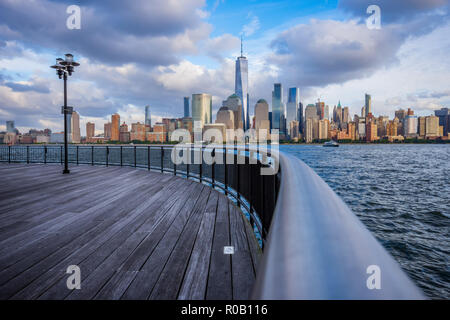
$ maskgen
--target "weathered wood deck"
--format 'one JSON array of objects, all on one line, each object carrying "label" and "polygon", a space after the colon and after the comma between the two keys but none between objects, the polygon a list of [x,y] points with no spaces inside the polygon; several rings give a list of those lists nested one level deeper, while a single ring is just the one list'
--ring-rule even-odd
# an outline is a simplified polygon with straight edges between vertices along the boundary
[{"label": "weathered wood deck", "polygon": [[[61,175],[61,165],[0,164],[0,299],[247,299],[254,281],[260,251],[250,226],[240,210],[222,194],[204,185],[175,176],[130,168],[86,166],[72,166],[70,175]],[[69,274],[65,272],[69,265],[78,265],[81,270],[81,290],[68,290],[66,283]],[[224,246],[233,246],[236,252],[232,255],[224,254]]]}]

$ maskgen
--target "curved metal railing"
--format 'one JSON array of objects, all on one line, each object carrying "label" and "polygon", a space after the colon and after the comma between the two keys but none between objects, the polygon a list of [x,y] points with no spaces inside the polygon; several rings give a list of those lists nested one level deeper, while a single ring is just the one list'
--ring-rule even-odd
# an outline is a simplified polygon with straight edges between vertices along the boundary
[{"label": "curved metal railing", "polygon": [[310,168],[299,159],[284,153],[280,153],[281,183],[269,235],[253,292],[253,298],[258,299],[424,299],[422,293],[401,269],[397,262],[393,259],[336,193]]},{"label": "curved metal railing", "polygon": [[[316,173],[300,160],[292,156],[259,147],[187,146],[177,145],[175,150],[173,146],[69,146],[69,163],[131,166],[170,173],[207,184],[224,192],[246,211],[251,223],[261,236],[261,244],[264,251],[253,292],[253,298],[258,299],[424,299],[422,293],[405,274],[397,263],[379,243],[348,207]],[[63,163],[63,146],[15,146],[11,147],[0,147],[0,162]],[[176,165],[170,155],[179,148],[180,154],[187,150],[190,157],[200,156],[201,161],[197,163]],[[206,164],[202,156],[208,152],[210,157],[232,158],[233,162]],[[261,175],[261,168],[272,167],[274,174]]]}]

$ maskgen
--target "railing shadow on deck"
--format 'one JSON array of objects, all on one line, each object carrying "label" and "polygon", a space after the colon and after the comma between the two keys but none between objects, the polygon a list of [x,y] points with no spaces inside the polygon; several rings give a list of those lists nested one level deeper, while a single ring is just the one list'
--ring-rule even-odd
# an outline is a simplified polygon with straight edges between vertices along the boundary
[{"label": "railing shadow on deck", "polygon": [[[74,164],[117,166],[128,166],[169,173],[206,184],[223,192],[243,210],[253,227],[264,253],[253,291],[253,299],[424,299],[423,294],[401,269],[399,265],[379,243],[348,207],[324,181],[310,168],[300,160],[275,149],[259,146],[214,145],[202,146],[189,145],[137,146],[89,146],[79,145],[68,147],[68,162]],[[64,147],[56,145],[40,146],[0,146],[0,162],[59,163],[64,163]],[[173,162],[172,153],[188,157],[187,163]],[[264,168],[269,168],[273,174],[260,174]],[[216,161],[204,161],[212,158]]]}]

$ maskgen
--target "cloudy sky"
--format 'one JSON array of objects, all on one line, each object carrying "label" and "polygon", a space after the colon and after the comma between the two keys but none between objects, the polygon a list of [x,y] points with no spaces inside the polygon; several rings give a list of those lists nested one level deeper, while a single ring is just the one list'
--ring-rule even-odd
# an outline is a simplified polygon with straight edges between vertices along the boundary
[{"label": "cloudy sky", "polygon": [[[144,121],[144,105],[151,105],[154,121],[164,117],[181,117],[183,112],[183,96],[204,92],[213,94],[213,109],[217,110],[222,102],[234,89],[234,61],[240,50],[240,35],[244,36],[244,54],[249,58],[250,114],[258,98],[265,98],[270,104],[273,82],[281,82],[285,88],[299,86],[303,105],[316,102],[319,97],[332,108],[340,100],[342,105],[349,106],[352,114],[360,112],[366,92],[372,94],[374,115],[393,115],[395,109],[412,107],[418,115],[427,115],[441,106],[450,107],[450,0],[322,0],[309,1],[213,0],[140,0],[130,1],[0,0],[0,130],[5,130],[5,120],[14,120],[21,131],[31,128],[62,130],[60,107],[63,101],[62,83],[49,66],[59,57],[70,51],[81,64],[69,81],[69,102],[81,115],[81,131],[85,134],[85,122],[96,122],[97,133],[101,133],[105,122],[117,111],[126,122]],[[69,30],[66,25],[68,5],[81,6],[81,30]],[[381,30],[366,27],[367,6],[375,4],[381,8]]]}]

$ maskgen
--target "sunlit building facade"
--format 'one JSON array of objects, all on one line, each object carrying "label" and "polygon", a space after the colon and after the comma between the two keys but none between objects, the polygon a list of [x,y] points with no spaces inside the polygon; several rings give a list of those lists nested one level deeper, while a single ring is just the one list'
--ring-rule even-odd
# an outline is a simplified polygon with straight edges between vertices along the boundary
[{"label": "sunlit building facade", "polygon": [[212,122],[212,96],[209,94],[202,93],[200,94],[192,94],[192,116],[193,120],[201,122],[201,125],[207,124]]},{"label": "sunlit building facade", "polygon": [[111,140],[114,141],[119,141],[120,135],[119,137],[120,127],[120,115],[116,113],[112,115],[111,124]]}]

